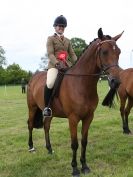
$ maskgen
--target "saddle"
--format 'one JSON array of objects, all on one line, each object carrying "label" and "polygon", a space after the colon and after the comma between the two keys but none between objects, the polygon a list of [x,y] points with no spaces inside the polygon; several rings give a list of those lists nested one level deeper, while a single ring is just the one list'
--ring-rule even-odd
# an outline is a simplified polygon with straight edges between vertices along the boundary
[{"label": "saddle", "polygon": [[59,95],[60,88],[63,78],[65,74],[68,69],[69,68],[67,68],[59,70],[58,75],[57,73],[57,78],[56,78],[52,93],[51,99],[52,101],[54,97],[58,97]]}]

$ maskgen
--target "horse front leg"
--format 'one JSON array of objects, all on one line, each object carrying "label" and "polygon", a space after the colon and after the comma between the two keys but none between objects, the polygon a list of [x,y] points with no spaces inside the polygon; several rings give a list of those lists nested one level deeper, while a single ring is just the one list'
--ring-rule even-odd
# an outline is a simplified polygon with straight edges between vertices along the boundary
[{"label": "horse front leg", "polygon": [[122,120],[123,132],[124,133],[126,133],[126,128],[127,130],[125,119],[125,106],[126,100],[125,96],[124,98],[120,96],[121,100],[120,107],[120,112]]},{"label": "horse front leg", "polygon": [[125,116],[125,108],[121,106],[120,108],[120,112],[122,121],[123,133],[126,133],[126,129]]},{"label": "horse front leg", "polygon": [[88,138],[88,130],[90,125],[93,118],[93,116],[90,117],[83,120],[82,121],[82,130],[81,134],[82,132],[81,147],[81,156],[80,161],[82,165],[81,172],[85,174],[89,173],[90,172],[90,168],[88,166],[86,162],[86,150]]},{"label": "horse front leg", "polygon": [[129,134],[131,134],[131,132],[129,128],[128,119],[128,117],[130,113],[130,111],[133,106],[133,102],[132,97],[131,99],[129,96],[128,101],[125,111],[125,118],[126,132],[124,133]]},{"label": "horse front leg", "polygon": [[53,153],[50,141],[49,130],[50,130],[50,126],[52,118],[46,118],[44,121],[44,125],[45,137],[46,147],[48,151],[49,154],[52,154]]},{"label": "horse front leg", "polygon": [[80,173],[79,169],[78,171],[77,162],[77,155],[78,143],[77,134],[77,130],[78,122],[79,122],[76,117],[75,115],[74,115],[70,117],[69,115],[69,125],[71,137],[71,148],[73,153],[71,165],[73,170],[72,173],[73,176],[75,177],[79,177]]}]

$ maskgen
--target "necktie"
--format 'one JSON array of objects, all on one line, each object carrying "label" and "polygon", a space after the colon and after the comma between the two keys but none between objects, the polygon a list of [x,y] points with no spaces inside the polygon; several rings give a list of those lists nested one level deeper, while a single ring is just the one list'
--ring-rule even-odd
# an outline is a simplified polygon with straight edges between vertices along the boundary
[{"label": "necktie", "polygon": [[60,35],[61,40],[65,39],[64,38],[63,34],[61,37]]}]

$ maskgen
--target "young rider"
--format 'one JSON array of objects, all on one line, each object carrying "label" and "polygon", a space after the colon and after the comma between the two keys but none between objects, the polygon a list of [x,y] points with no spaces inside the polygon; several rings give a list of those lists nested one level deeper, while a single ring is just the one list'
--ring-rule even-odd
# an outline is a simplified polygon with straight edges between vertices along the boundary
[{"label": "young rider", "polygon": [[43,112],[43,116],[50,117],[52,116],[52,111],[50,107],[48,106],[52,92],[53,87],[59,70],[63,68],[72,66],[75,61],[77,60],[77,56],[76,56],[71,44],[70,40],[64,36],[64,32],[66,27],[67,27],[67,21],[66,19],[62,14],[55,19],[53,26],[55,30],[55,34],[49,37],[48,36],[47,42],[47,46],[46,44],[48,57],[49,59],[48,68],[46,84],[44,91],[45,108],[44,108]]}]

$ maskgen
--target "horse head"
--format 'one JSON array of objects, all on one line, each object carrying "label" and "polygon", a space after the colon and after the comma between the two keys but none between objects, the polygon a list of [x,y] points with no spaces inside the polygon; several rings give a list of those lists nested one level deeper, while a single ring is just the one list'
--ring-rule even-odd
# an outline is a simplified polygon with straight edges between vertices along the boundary
[{"label": "horse head", "polygon": [[100,69],[104,74],[108,75],[108,79],[110,87],[111,88],[110,91],[105,98],[103,102],[103,105],[106,106],[112,106],[114,96],[116,92],[116,90],[119,86],[120,85],[119,76],[119,66],[118,64],[119,56],[121,52],[119,48],[116,43],[117,40],[122,36],[123,32],[118,35],[117,35],[114,37],[112,37],[108,35],[104,35],[101,28],[98,31],[98,37],[100,40],[97,45],[98,45],[98,49],[97,54],[98,55],[97,60],[97,64]]}]

